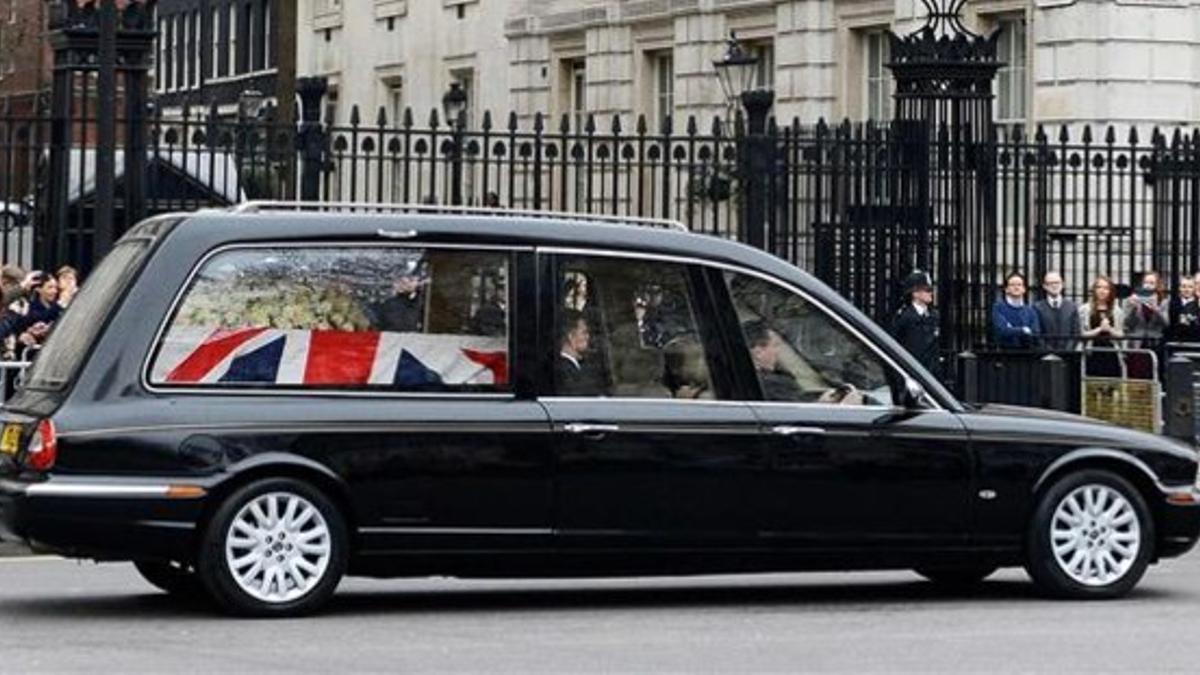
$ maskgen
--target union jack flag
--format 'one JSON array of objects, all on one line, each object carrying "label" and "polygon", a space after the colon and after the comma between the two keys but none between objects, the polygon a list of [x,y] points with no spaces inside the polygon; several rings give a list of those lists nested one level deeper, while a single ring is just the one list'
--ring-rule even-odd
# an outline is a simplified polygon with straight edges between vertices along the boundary
[{"label": "union jack flag", "polygon": [[407,388],[435,387],[439,385],[506,384],[508,380],[506,344],[502,337],[336,330],[288,330],[264,328],[219,329],[187,327],[171,330],[153,367],[152,382],[169,384],[266,383],[317,386],[380,385]]}]

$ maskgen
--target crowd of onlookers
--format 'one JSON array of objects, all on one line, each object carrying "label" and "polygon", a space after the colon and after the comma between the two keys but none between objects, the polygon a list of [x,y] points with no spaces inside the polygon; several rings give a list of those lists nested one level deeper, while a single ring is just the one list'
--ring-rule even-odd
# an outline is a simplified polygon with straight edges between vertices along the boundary
[{"label": "crowd of onlookers", "polygon": [[1093,281],[1085,303],[1078,305],[1063,295],[1064,281],[1059,272],[1048,272],[1042,279],[1043,298],[1031,303],[1026,302],[1027,286],[1025,278],[1017,272],[1006,276],[1002,297],[993,304],[991,319],[994,340],[1001,348],[1071,350],[1083,344],[1095,347],[1120,341],[1131,347],[1153,345],[1163,341],[1200,343],[1200,310],[1197,305],[1196,288],[1200,275],[1182,277],[1178,280],[1175,295],[1170,294],[1160,274],[1152,271],[1142,275],[1139,282],[1123,301],[1118,298],[1116,287],[1108,277],[1100,276]]},{"label": "crowd of onlookers", "polygon": [[[1063,274],[1051,270],[1042,277],[1040,300],[1028,301],[1029,287],[1023,274],[1014,272],[1005,277],[1001,295],[992,306],[990,320],[992,342],[1002,350],[1089,351],[1088,373],[1099,375],[1146,377],[1154,367],[1143,351],[1157,349],[1168,343],[1200,343],[1200,301],[1197,297],[1200,274],[1180,277],[1172,294],[1158,272],[1145,272],[1123,300],[1119,297],[1115,283],[1105,275],[1094,278],[1085,301],[1079,304],[1065,296]],[[919,359],[936,372],[939,362],[936,313],[933,309],[932,280],[925,273],[915,272],[905,281],[906,301],[893,323],[893,334]],[[1119,350],[1135,353],[1118,355]]]},{"label": "crowd of onlookers", "polygon": [[69,266],[60,267],[54,274],[40,271],[27,272],[19,267],[7,265],[0,269],[0,301],[3,311],[0,315],[0,347],[3,359],[7,361],[29,359],[42,346],[50,334],[64,309],[69,305],[79,288],[79,276],[77,271]]}]

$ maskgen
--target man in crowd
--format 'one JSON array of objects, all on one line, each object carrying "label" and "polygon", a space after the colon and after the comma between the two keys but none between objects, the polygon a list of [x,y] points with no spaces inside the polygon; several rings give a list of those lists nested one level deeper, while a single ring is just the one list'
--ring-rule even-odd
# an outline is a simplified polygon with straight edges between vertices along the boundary
[{"label": "man in crowd", "polygon": [[1075,350],[1080,331],[1078,307],[1070,300],[1063,296],[1064,280],[1058,271],[1049,271],[1043,276],[1042,285],[1044,297],[1033,305],[1042,329],[1044,348],[1051,350]]},{"label": "man in crowd", "polygon": [[560,318],[558,334],[560,343],[560,351],[555,363],[554,371],[558,394],[565,396],[594,396],[604,393],[599,377],[586,359],[586,355],[590,348],[590,331],[587,321],[582,313],[576,310],[564,309]]},{"label": "man in crowd", "polygon": [[936,376],[941,377],[941,360],[939,352],[939,322],[936,310],[932,307],[933,299],[933,283],[928,274],[919,270],[911,273],[904,281],[905,304],[901,307],[893,321],[892,333],[899,343],[907,350],[928,370]]}]

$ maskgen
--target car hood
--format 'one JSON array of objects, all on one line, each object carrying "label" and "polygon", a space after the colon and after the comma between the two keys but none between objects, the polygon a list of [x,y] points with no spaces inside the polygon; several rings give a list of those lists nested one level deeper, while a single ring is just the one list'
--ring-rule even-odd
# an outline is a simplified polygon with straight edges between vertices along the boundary
[{"label": "car hood", "polygon": [[961,417],[972,435],[1025,437],[1037,442],[1065,443],[1119,449],[1160,451],[1195,461],[1199,455],[1193,445],[1172,438],[1125,428],[1106,422],[1066,412],[999,404],[987,404],[969,411]]}]

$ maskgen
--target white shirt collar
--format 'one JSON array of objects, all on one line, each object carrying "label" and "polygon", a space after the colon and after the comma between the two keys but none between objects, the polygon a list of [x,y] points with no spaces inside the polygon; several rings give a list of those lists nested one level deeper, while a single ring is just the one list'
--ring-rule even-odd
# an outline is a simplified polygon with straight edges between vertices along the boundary
[{"label": "white shirt collar", "polygon": [[565,352],[560,352],[560,356],[568,360],[573,364],[576,369],[580,369],[581,367],[580,363],[577,358]]},{"label": "white shirt collar", "polygon": [[911,303],[919,315],[923,317],[927,315],[928,311],[928,307],[925,305],[914,301]]}]

